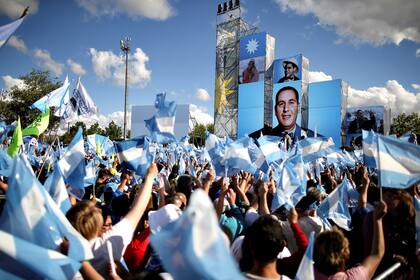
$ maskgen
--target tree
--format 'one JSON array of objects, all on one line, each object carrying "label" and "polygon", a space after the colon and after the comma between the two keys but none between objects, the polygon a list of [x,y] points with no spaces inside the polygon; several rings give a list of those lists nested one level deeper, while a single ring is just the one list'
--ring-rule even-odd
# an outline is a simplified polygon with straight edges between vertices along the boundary
[{"label": "tree", "polygon": [[[24,86],[20,87],[14,86],[9,90],[5,91],[2,95],[8,97],[0,100],[0,119],[10,123],[16,120],[19,115],[20,117],[22,127],[25,127],[31,123],[41,112],[37,109],[30,109],[30,107],[34,102],[61,86],[61,82],[55,81],[58,79],[52,79],[48,71],[44,71],[33,70],[29,74],[21,76],[18,78],[24,81]],[[52,129],[57,128],[60,119],[54,116],[54,110],[50,110],[50,119],[48,129]]]},{"label": "tree", "polygon": [[88,128],[90,129],[87,129],[86,134],[86,135],[97,134],[104,135],[105,133],[105,132],[99,125],[97,121],[96,123],[95,123]]},{"label": "tree", "polygon": [[214,124],[209,124],[206,126],[202,124],[198,124],[194,126],[192,131],[189,133],[190,139],[190,141],[189,142],[194,144],[196,146],[203,146],[205,143],[205,132],[206,130],[211,133],[214,133]]},{"label": "tree", "polygon": [[409,131],[413,132],[417,134],[420,134],[420,118],[418,113],[413,113],[409,115],[407,115],[403,113],[394,118],[391,127],[391,134],[403,135],[405,133]]},{"label": "tree", "polygon": [[122,128],[119,126],[113,121],[111,121],[108,126],[105,130],[106,136],[111,140],[117,140],[121,139],[122,135]]},{"label": "tree", "polygon": [[65,144],[69,144],[74,137],[77,132],[79,127],[81,127],[83,131],[83,135],[85,136],[86,130],[86,126],[83,122],[79,121],[80,122],[76,122],[73,126],[70,127],[69,131],[62,135],[60,138],[63,142]]}]

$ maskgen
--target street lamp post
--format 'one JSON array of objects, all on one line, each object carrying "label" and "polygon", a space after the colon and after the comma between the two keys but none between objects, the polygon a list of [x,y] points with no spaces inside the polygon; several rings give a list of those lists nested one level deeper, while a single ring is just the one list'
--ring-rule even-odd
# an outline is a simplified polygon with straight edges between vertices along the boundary
[{"label": "street lamp post", "polygon": [[120,46],[121,50],[125,53],[125,61],[126,59],[125,68],[125,88],[124,107],[124,119],[123,134],[123,138],[126,139],[127,133],[127,107],[128,87],[128,54],[130,50],[130,46],[129,43],[131,39],[127,36],[124,40],[120,40]]}]

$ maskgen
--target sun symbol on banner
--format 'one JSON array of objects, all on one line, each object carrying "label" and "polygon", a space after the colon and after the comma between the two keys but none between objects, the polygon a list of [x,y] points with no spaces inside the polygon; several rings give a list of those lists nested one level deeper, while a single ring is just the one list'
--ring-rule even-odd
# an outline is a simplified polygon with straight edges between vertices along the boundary
[{"label": "sun symbol on banner", "polygon": [[256,51],[259,46],[259,44],[257,40],[253,39],[249,41],[248,42],[246,46],[246,49],[248,53],[252,54]]}]

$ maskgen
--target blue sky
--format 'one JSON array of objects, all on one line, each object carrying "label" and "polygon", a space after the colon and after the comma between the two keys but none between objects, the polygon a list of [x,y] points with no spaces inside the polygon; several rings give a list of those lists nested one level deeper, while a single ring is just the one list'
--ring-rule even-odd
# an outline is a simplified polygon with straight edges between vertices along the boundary
[{"label": "blue sky", "polygon": [[[32,68],[52,71],[62,81],[68,73],[71,80],[77,80],[77,73],[82,74],[82,81],[103,115],[109,117],[111,113],[123,111],[124,98],[122,82],[119,40],[127,35],[131,37],[132,56],[129,61],[135,68],[133,76],[134,84],[129,87],[129,103],[136,105],[153,104],[156,93],[166,91],[168,100],[175,100],[179,103],[192,103],[213,116],[214,94],[216,9],[218,1],[170,0],[67,0],[46,1],[34,0],[0,0],[0,26],[16,19],[26,5],[31,6],[30,15],[15,33],[16,38],[0,49],[0,88],[5,88],[16,82],[17,76],[31,72]],[[276,38],[276,59],[301,53],[309,59],[312,81],[336,78],[341,78],[349,82],[351,89],[351,104],[358,105],[369,103],[389,104],[396,111],[420,111],[420,45],[420,2],[416,0],[407,0],[404,5],[377,1],[350,1],[338,0],[302,1],[270,0],[247,0],[241,1],[246,21],[257,26]]]}]

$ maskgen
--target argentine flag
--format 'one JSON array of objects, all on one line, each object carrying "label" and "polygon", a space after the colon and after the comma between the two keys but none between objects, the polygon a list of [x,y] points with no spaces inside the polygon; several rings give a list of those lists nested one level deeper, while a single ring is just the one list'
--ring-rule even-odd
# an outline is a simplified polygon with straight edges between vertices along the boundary
[{"label": "argentine flag", "polygon": [[386,187],[402,189],[408,188],[414,184],[420,182],[420,147],[417,145],[388,137],[380,135],[377,135],[378,151],[378,166],[380,174],[380,183],[382,187]]},{"label": "argentine flag", "polygon": [[143,136],[144,137],[134,138],[125,141],[115,142],[115,147],[119,161],[124,169],[135,171],[137,175],[142,176],[146,174],[147,169],[152,161],[152,157],[149,152],[149,141],[147,137]]},{"label": "argentine flag", "polygon": [[176,141],[174,133],[175,120],[176,108],[176,104],[174,101],[170,102],[165,101],[166,93],[161,93],[156,96],[155,107],[158,111],[156,113],[151,119],[145,120],[145,125],[148,129],[151,135],[152,139],[159,143],[167,143],[171,142]]},{"label": "argentine flag", "polygon": [[165,269],[176,279],[244,279],[230,253],[223,236],[224,235],[219,226],[218,221],[213,205],[208,196],[203,190],[199,189],[192,194],[191,199],[187,208],[180,218],[174,222],[166,226],[159,232],[151,236],[151,243],[153,247],[159,255]]}]

